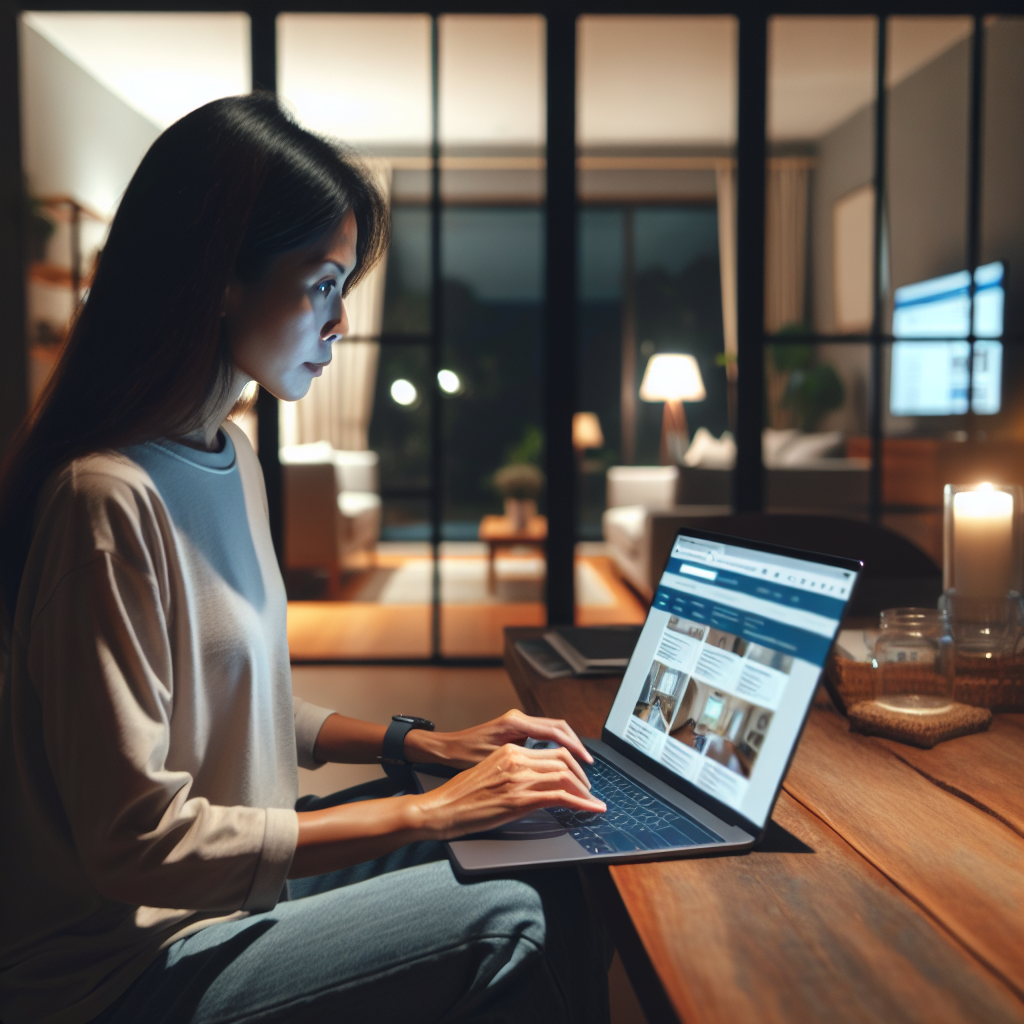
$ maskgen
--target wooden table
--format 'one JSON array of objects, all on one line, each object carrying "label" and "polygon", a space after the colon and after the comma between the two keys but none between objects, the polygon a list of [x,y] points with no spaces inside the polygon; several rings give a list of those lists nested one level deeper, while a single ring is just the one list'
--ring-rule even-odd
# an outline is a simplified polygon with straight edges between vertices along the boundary
[{"label": "wooden table", "polygon": [[486,515],[481,521],[478,535],[480,540],[488,544],[488,592],[493,594],[496,589],[495,557],[498,549],[520,546],[529,546],[538,548],[542,551],[546,548],[547,532],[547,516],[536,515],[529,517],[523,529],[516,529],[511,518],[504,515]]},{"label": "wooden table", "polygon": [[[747,855],[586,868],[585,873],[602,904],[625,965],[650,1022],[682,1020],[686,1024],[830,1022],[1024,1022],[1024,715],[998,715],[987,733],[959,738],[928,751],[852,734],[820,690],[762,847]],[[527,712],[566,719],[581,735],[598,736],[618,686],[619,678],[543,680],[516,654],[513,641],[541,634],[539,629],[508,629],[504,662]]]}]

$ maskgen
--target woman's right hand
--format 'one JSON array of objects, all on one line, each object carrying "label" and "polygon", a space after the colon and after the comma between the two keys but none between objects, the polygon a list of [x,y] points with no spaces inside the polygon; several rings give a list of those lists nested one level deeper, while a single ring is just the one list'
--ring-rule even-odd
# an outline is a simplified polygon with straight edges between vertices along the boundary
[{"label": "woman's right hand", "polygon": [[565,748],[549,749],[533,749],[509,743],[500,747],[475,766],[464,771],[444,784],[415,798],[423,817],[423,826],[434,838],[448,840],[466,834],[498,827],[539,809],[562,806],[594,813],[603,813],[607,809],[605,804],[591,795],[589,781],[577,762]]},{"label": "woman's right hand", "polygon": [[605,813],[606,805],[590,795],[588,779],[567,749],[534,749],[507,742],[475,765],[428,793],[348,803],[298,814],[298,842],[288,877],[295,878],[324,873],[376,858],[410,842],[427,839],[451,839],[500,826],[542,808],[562,806],[593,813]]}]

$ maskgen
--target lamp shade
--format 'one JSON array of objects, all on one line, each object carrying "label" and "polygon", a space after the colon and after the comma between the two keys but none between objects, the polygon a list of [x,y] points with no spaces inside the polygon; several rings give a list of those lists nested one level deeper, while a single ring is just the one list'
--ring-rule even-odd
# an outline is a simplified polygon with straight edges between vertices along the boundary
[{"label": "lamp shade", "polygon": [[639,391],[640,399],[651,402],[666,401],[700,401],[705,399],[706,393],[699,367],[696,360],[692,355],[678,354],[656,354],[649,359]]},{"label": "lamp shade", "polygon": [[601,448],[604,444],[603,432],[597,414],[592,412],[578,412],[573,415],[572,428],[572,443],[574,448],[578,450]]}]

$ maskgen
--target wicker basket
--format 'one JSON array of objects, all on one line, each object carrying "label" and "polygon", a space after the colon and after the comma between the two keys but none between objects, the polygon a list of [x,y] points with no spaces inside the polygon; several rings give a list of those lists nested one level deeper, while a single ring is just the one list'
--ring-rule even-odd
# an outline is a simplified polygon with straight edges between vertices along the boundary
[{"label": "wicker basket", "polygon": [[[1024,662],[1020,659],[987,659],[957,653],[954,699],[964,704],[988,708],[994,712],[1024,712]],[[868,663],[855,661],[838,656],[833,652],[826,666],[824,680],[831,697],[844,715],[853,704],[874,699],[877,671]],[[933,676],[907,665],[906,692],[929,693],[934,687]]]}]

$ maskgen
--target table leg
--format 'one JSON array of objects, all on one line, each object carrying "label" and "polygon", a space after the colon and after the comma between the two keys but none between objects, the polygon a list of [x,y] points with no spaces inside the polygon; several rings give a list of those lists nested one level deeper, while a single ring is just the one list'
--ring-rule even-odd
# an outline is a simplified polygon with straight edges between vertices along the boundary
[{"label": "table leg", "polygon": [[496,569],[495,564],[496,544],[489,541],[488,548],[488,565],[487,588],[489,594],[493,595],[496,591]]}]

